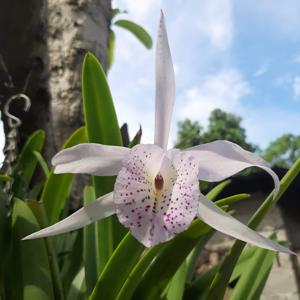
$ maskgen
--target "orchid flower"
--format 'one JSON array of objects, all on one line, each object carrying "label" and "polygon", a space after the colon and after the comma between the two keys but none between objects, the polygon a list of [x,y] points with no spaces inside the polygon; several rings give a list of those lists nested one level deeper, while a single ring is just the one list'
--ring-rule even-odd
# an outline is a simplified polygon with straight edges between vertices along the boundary
[{"label": "orchid flower", "polygon": [[214,182],[220,181],[246,168],[254,166],[263,169],[271,175],[275,184],[275,195],[279,189],[279,181],[277,175],[270,169],[265,161],[256,155],[245,150],[232,142],[219,140],[183,150],[175,149],[167,150],[168,138],[175,93],[175,86],[174,73],[163,15],[161,13],[156,52],[156,72],[155,129],[154,144],[143,144],[137,145],[131,149],[123,147],[88,143],[75,146],[59,152],[52,160],[56,173],[85,173],[100,176],[112,176],[117,175],[114,191],[105,195],[61,221],[28,236],[23,239],[32,239],[55,235],[78,229],[86,225],[114,214],[125,227],[129,228],[133,236],[147,248],[167,241],[187,229],[196,216],[216,230],[241,240],[268,249],[289,253],[290,250],[264,237],[238,221],[206,198],[199,190],[199,180]]}]

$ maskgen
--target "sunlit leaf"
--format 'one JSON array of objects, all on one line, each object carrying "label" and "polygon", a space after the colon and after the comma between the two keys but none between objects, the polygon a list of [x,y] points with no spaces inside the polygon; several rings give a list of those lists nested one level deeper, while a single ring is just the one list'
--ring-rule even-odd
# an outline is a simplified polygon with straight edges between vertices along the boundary
[{"label": "sunlit leaf", "polygon": [[110,30],[109,33],[108,48],[109,52],[108,59],[108,68],[110,69],[112,65],[114,60],[115,44],[115,34],[113,30]]},{"label": "sunlit leaf", "polygon": [[14,172],[14,176],[13,191],[15,196],[18,197],[23,198],[27,191],[29,186],[37,164],[37,160],[33,153],[35,151],[41,152],[42,148],[44,144],[45,136],[45,132],[41,130],[37,130],[33,134],[29,136],[18,157],[16,164],[16,168]]},{"label": "sunlit leaf", "polygon": [[263,249],[257,247],[253,257],[248,262],[236,285],[233,290],[233,292],[230,297],[230,300],[234,300],[245,299],[245,300],[260,299],[260,295],[266,282],[274,261],[276,257],[276,252]]},{"label": "sunlit leaf", "polygon": [[[82,76],[83,106],[88,138],[89,142],[113,145],[122,145],[122,140],[118,122],[111,94],[106,78],[105,74],[101,66],[96,57],[89,53],[85,57],[83,65]],[[120,225],[115,216],[113,216],[98,222],[97,228],[98,234],[101,238],[98,242],[97,248],[99,251],[100,263],[99,261],[100,270],[102,270],[112,253],[114,249],[122,238],[125,232],[124,228]],[[112,191],[114,185],[115,177],[93,177],[95,192],[97,197]]]},{"label": "sunlit leaf", "polygon": [[142,127],[140,126],[139,130],[137,132],[134,137],[129,144],[129,148],[131,148],[138,144],[140,144],[142,135]]},{"label": "sunlit leaf", "polygon": [[85,275],[84,268],[82,268],[75,277],[71,285],[71,287],[67,295],[67,300],[84,300],[86,299],[85,294]]},{"label": "sunlit leaf", "polygon": [[[95,223],[83,228],[83,261],[85,268],[86,295],[90,295],[97,281],[98,275],[99,274],[97,266],[97,257],[100,253],[97,253],[96,227]],[[93,202],[96,198],[95,194],[94,187],[90,186],[86,186],[84,190],[84,204],[85,206]]]},{"label": "sunlit leaf", "polygon": [[5,181],[9,181],[13,178],[11,177],[6,175],[0,174],[0,181],[7,182]]},{"label": "sunlit leaf", "polygon": [[[61,213],[64,208],[67,204],[68,197],[72,186],[74,175],[70,174],[54,174],[54,167],[53,167],[48,178],[46,182],[41,196],[41,200],[44,204],[47,217],[50,225],[58,221]],[[64,145],[62,149],[68,148],[77,144],[86,142],[86,137],[85,128],[83,127],[74,132]]]},{"label": "sunlit leaf", "polygon": [[131,21],[122,19],[123,20],[118,20],[113,24],[115,25],[123,28],[131,32],[146,48],[150,49],[152,46],[152,39],[151,37],[144,28],[137,24]]},{"label": "sunlit leaf", "polygon": [[141,255],[144,248],[129,232],[122,241],[114,252],[100,276],[89,300],[99,300],[116,299],[119,291],[129,274]]},{"label": "sunlit leaf", "polygon": [[48,178],[50,174],[48,166],[46,162],[40,152],[36,151],[33,151],[33,153],[41,167],[43,171],[46,178]]},{"label": "sunlit leaf", "polygon": [[[57,257],[53,247],[52,242],[50,239],[46,238],[45,241],[46,248],[49,259],[49,263],[51,272],[51,276],[53,284],[53,288],[54,294],[56,299],[64,299],[64,296],[62,284],[59,267]],[[43,203],[36,201],[28,200],[24,203],[26,203],[29,208],[30,208],[36,219],[38,223],[40,228],[46,227],[48,224],[45,212]]]},{"label": "sunlit leaf", "polygon": [[25,236],[40,229],[40,227],[34,215],[31,210],[24,201],[16,199],[15,198],[12,215],[12,219],[13,253],[13,264],[15,269],[11,270],[15,279],[15,284],[20,286],[12,291],[12,294],[16,294],[11,298],[15,300],[15,296],[20,297],[19,299],[30,300],[34,299],[45,300],[54,299],[53,286],[51,278],[51,272],[45,242],[43,239],[32,240],[28,241],[22,241],[21,239]]}]

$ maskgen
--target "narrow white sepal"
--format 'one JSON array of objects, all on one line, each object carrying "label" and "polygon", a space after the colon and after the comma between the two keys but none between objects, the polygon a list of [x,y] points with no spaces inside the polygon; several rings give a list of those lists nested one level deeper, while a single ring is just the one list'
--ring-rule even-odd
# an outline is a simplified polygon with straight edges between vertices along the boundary
[{"label": "narrow white sepal", "polygon": [[166,28],[164,20],[164,16],[162,12],[161,13],[157,42],[156,51],[156,67],[155,71],[156,81],[155,110],[155,129],[154,144],[159,146],[165,150],[167,149],[170,126],[173,109],[175,93],[175,78],[172,60],[168,41]]},{"label": "narrow white sepal", "polygon": [[202,180],[211,182],[215,182],[223,180],[249,167],[258,167],[270,174],[273,179],[275,187],[274,197],[278,193],[280,186],[279,178],[272,170],[265,161],[256,154],[245,150],[236,144],[223,140],[218,140],[213,142],[204,144],[183,150],[189,152],[198,161],[199,167],[199,172],[198,176],[199,180]]},{"label": "narrow white sepal", "polygon": [[92,143],[83,143],[75,146],[64,150],[56,154],[52,160],[52,164],[56,166],[55,171],[56,174],[65,173],[81,173],[94,175],[101,176],[110,176],[117,175],[122,167],[122,162],[125,157],[130,153],[130,149],[124,147],[116,146],[104,145]]},{"label": "narrow white sepal", "polygon": [[262,248],[291,254],[296,254],[287,248],[280,245],[266,238],[231,216],[224,211],[206,198],[203,194],[200,197],[198,209],[198,217],[204,222],[213,228],[223,233],[245,242],[249,243]]},{"label": "narrow white sepal", "polygon": [[27,240],[45,237],[56,235],[72,231],[83,227],[96,221],[107,217],[115,213],[115,207],[113,199],[113,193],[109,193],[97,199],[86,207],[83,207],[68,217],[59,222],[52,225],[41,230],[31,234],[23,238],[23,240]]}]

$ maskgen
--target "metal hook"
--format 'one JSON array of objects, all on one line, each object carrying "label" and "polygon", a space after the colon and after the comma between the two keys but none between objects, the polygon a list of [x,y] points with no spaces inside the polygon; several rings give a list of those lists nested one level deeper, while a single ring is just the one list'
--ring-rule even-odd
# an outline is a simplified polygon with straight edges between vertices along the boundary
[{"label": "metal hook", "polygon": [[28,111],[31,105],[31,101],[29,97],[26,95],[22,93],[20,93],[10,97],[6,102],[3,110],[4,114],[4,115],[8,117],[8,121],[9,127],[14,128],[16,128],[20,126],[21,124],[21,120],[17,117],[13,115],[9,112],[9,107],[12,101],[16,100],[17,99],[22,99],[25,101],[24,110],[25,112]]}]

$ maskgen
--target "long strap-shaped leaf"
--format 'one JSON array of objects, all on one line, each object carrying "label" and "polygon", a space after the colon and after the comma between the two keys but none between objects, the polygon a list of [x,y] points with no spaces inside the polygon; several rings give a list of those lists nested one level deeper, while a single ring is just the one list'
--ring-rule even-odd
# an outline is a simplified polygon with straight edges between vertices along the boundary
[{"label": "long strap-shaped leaf", "polygon": [[45,136],[45,132],[41,130],[38,130],[31,134],[28,138],[25,144],[22,149],[17,161],[17,165],[14,176],[14,180],[13,187],[14,195],[17,197],[23,198],[28,190],[28,188],[37,165],[38,161],[33,152],[35,151],[40,152],[44,144]]},{"label": "long strap-shaped leaf", "polygon": [[[232,273],[236,263],[243,250],[245,243],[240,241],[236,241],[230,251],[227,255],[219,271],[216,275],[210,289],[207,299],[212,300],[223,300],[225,292]],[[249,221],[248,226],[254,230],[261,222],[270,210],[278,201],[296,177],[300,171],[300,159],[298,159],[282,179],[280,182],[280,189],[276,197],[274,198],[272,193],[270,194]]]},{"label": "long strap-shaped leaf", "polygon": [[276,252],[263,249],[257,247],[253,258],[249,261],[239,279],[237,284],[234,288],[233,292],[230,297],[230,300],[237,300],[242,299],[246,300],[259,299],[264,287],[276,256]]},{"label": "long strap-shaped leaf", "polygon": [[[83,227],[83,260],[85,271],[86,295],[90,295],[97,281],[98,276],[97,263],[97,257],[98,255],[97,250],[96,229],[97,224],[94,223],[89,226]],[[84,206],[86,206],[92,202],[96,200],[95,194],[94,187],[90,186],[86,186],[84,189]]]},{"label": "long strap-shaped leaf", "polygon": [[[52,168],[42,193],[41,200],[44,204],[47,217],[49,224],[57,222],[61,213],[67,202],[70,191],[72,186],[74,175],[70,174],[54,174],[54,168]],[[86,137],[85,128],[83,127],[74,132],[64,145],[62,149],[68,148],[77,144],[86,142]]]},{"label": "long strap-shaped leaf", "polygon": [[[51,240],[47,238],[44,240],[46,246],[47,254],[49,258],[49,262],[50,266],[52,280],[55,299],[59,300],[63,300],[64,296],[62,280],[57,257]],[[47,226],[48,224],[44,207],[43,203],[41,202],[30,200],[28,200],[24,203],[30,208],[36,219],[38,223],[40,228],[48,227]]]},{"label": "long strap-shaped leaf", "polygon": [[145,247],[137,241],[129,232],[116,249],[107,264],[100,276],[89,300],[115,300],[119,291],[131,270],[134,266],[140,257]]},{"label": "long strap-shaped leaf", "polygon": [[31,210],[24,201],[15,199],[12,215],[12,226],[13,246],[12,261],[13,268],[7,271],[12,274],[13,285],[11,291],[12,295],[8,299],[20,299],[29,300],[33,299],[50,300],[54,299],[53,288],[50,269],[49,259],[46,248],[45,241],[40,239],[32,241],[21,241],[22,238],[32,232],[40,229],[39,225],[34,215]]},{"label": "long strap-shaped leaf", "polygon": [[[89,53],[86,56],[83,64],[82,77],[83,106],[88,138],[89,142],[112,145],[122,146],[122,140],[118,122],[111,94],[106,78],[105,74],[101,66],[96,57]],[[100,260],[98,263],[99,271],[103,270],[106,263],[110,257],[114,249],[123,236],[124,230],[114,216],[98,221],[98,234],[99,238],[98,247]],[[113,190],[114,182],[114,177],[93,177],[96,196],[97,198]]]}]

